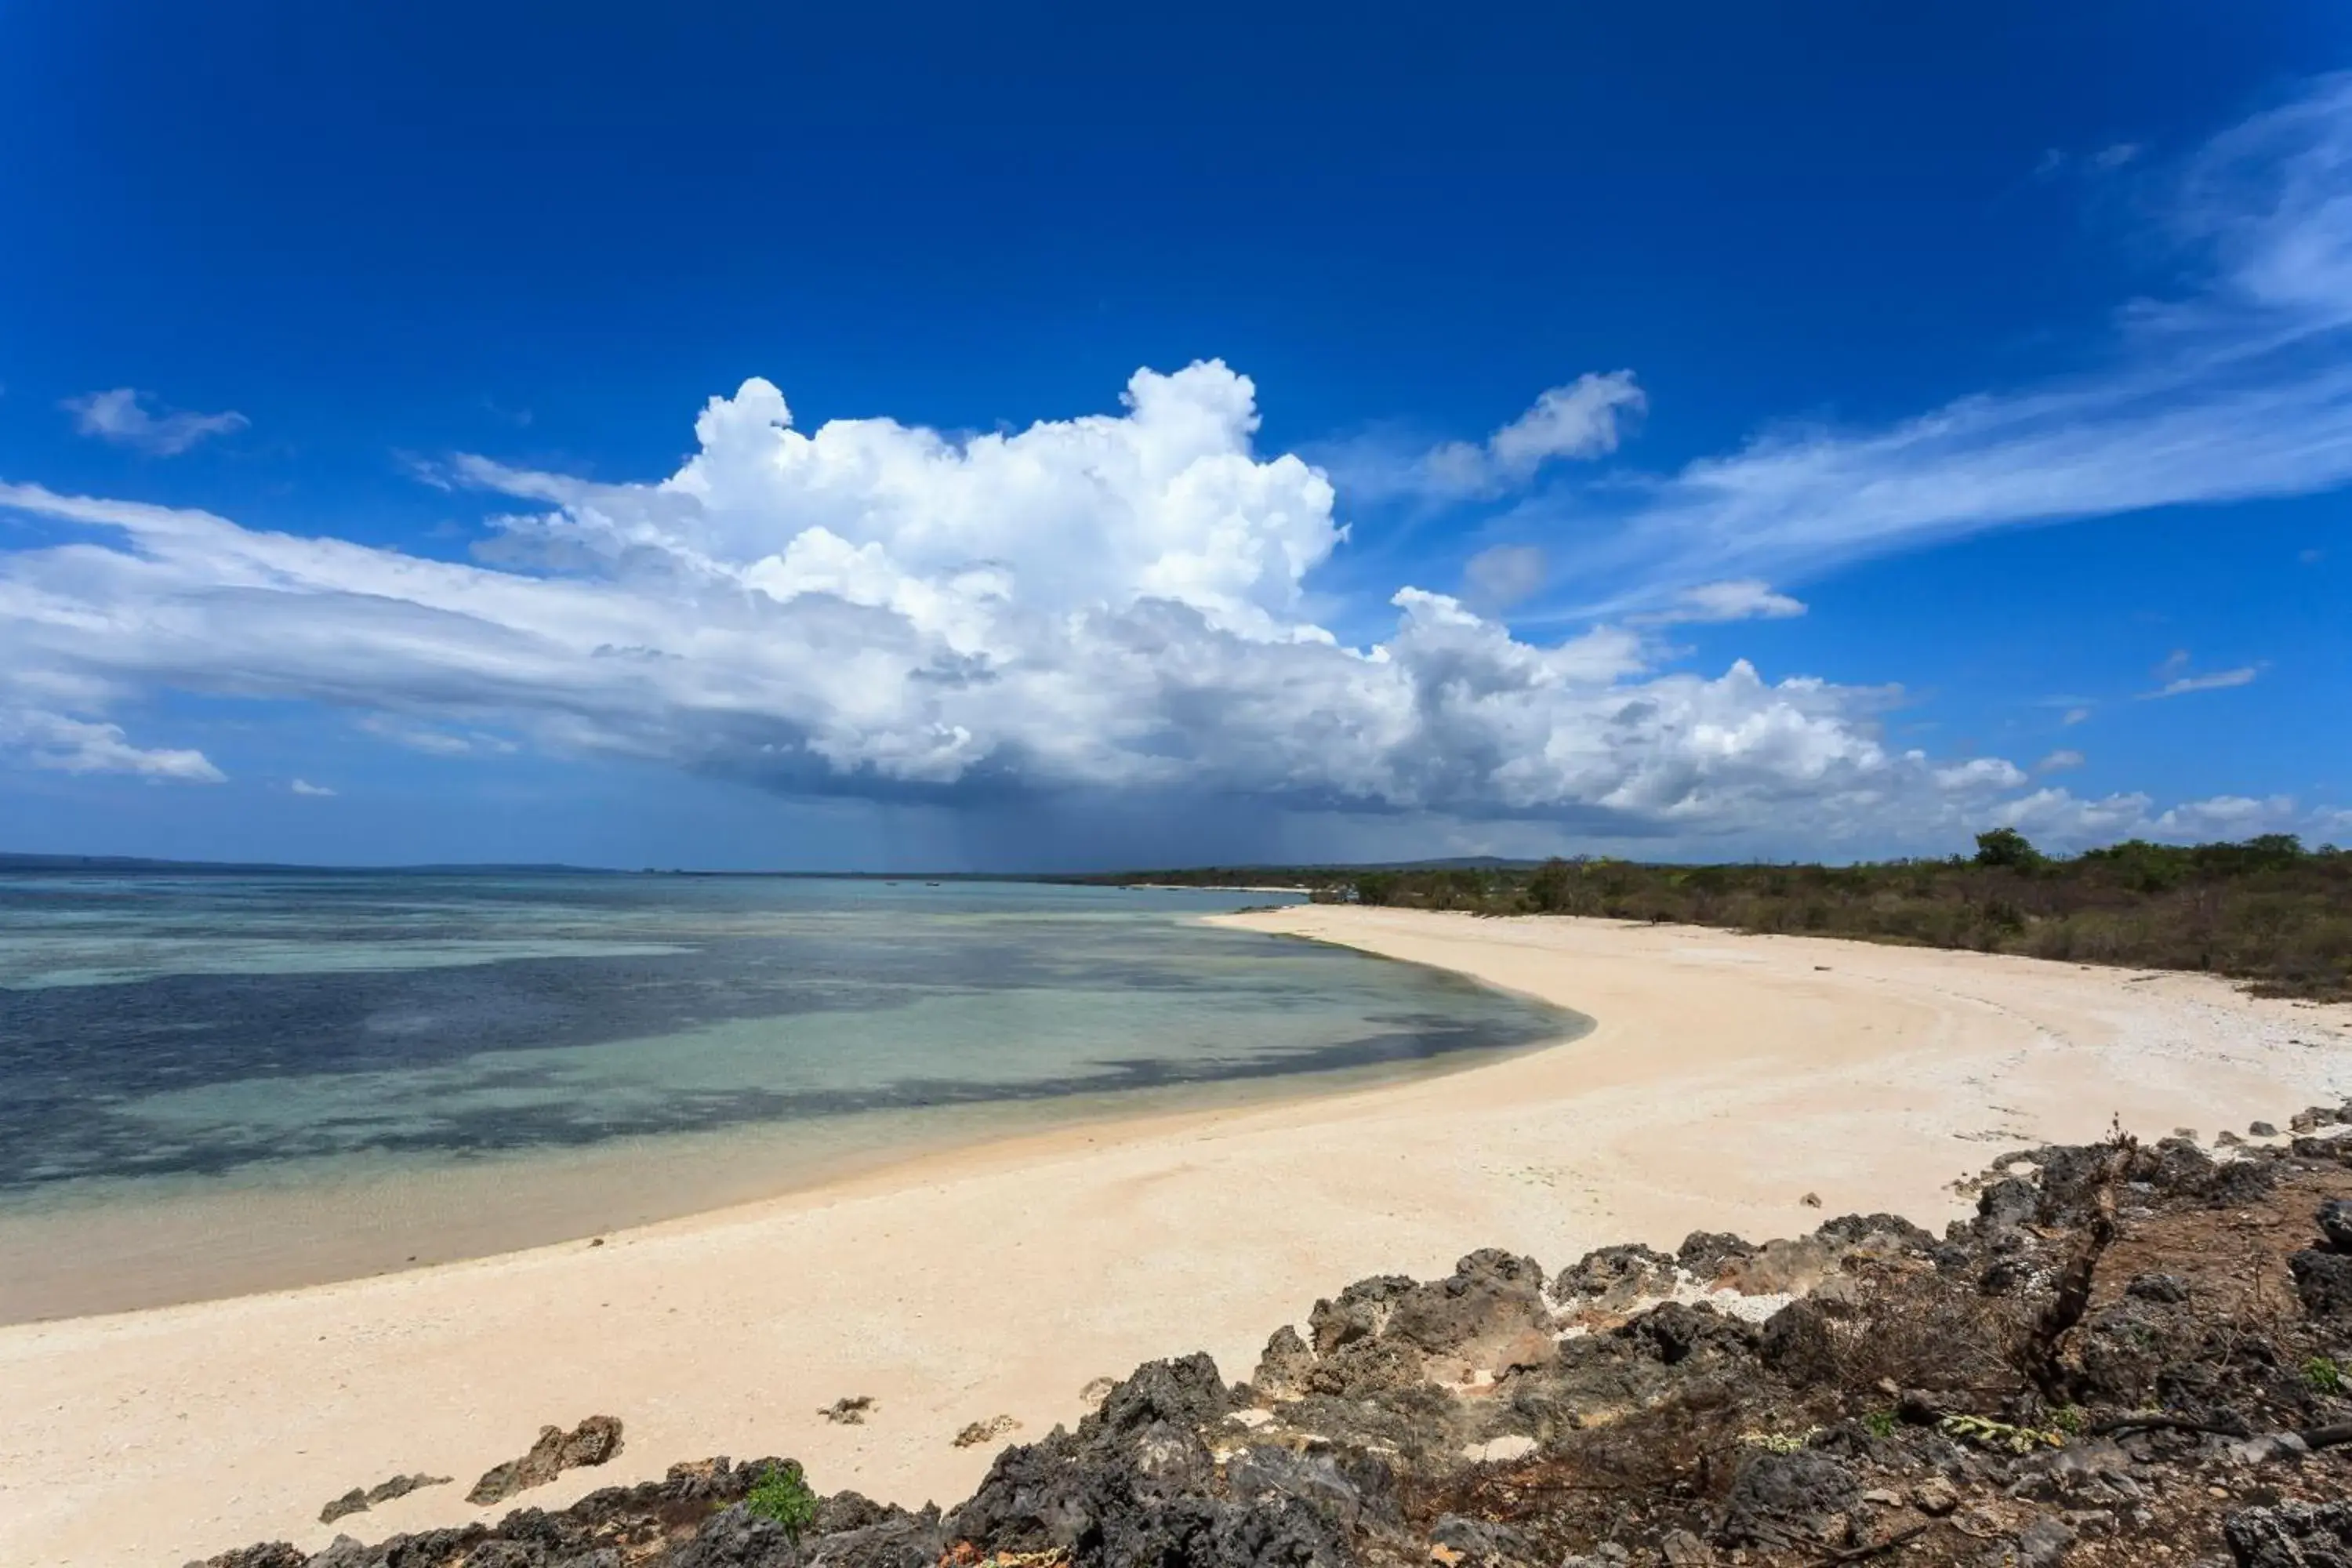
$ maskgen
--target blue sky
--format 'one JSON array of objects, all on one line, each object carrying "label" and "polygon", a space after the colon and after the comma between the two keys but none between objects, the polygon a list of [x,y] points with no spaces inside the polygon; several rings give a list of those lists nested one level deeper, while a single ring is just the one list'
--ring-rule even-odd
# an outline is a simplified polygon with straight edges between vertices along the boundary
[{"label": "blue sky", "polygon": [[1164,16],[919,8],[874,19],[751,5],[0,7],[0,848],[315,860],[558,859],[617,865],[947,867],[1593,850],[1680,858],[1948,852],[1998,821],[2056,844],[2283,830],[2349,840],[2352,377],[2352,16],[2334,4],[2139,4],[1550,8],[1541,14],[1239,8]]}]

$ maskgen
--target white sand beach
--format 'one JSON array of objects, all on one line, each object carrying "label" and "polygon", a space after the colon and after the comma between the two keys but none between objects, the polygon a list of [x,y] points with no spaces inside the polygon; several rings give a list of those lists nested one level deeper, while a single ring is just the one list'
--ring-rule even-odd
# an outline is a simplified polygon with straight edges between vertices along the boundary
[{"label": "white sand beach", "polygon": [[[1307,906],[1230,919],[1451,969],[1589,1013],[1598,1026],[1580,1041],[1444,1077],[1294,1101],[1041,1135],[921,1160],[810,1192],[577,1244],[318,1288],[0,1331],[0,1563],[172,1564],[264,1538],[321,1546],[340,1530],[369,1538],[478,1517],[461,1494],[483,1468],[521,1452],[542,1425],[607,1413],[625,1423],[624,1452],[516,1500],[548,1507],[709,1454],[796,1456],[816,1486],[911,1503],[963,1497],[1002,1445],[952,1446],[965,1423],[1009,1414],[1032,1436],[1080,1415],[1083,1385],[1150,1358],[1207,1348],[1231,1379],[1248,1376],[1268,1332],[1350,1279],[1377,1271],[1439,1274],[1476,1246],[1506,1246],[1557,1268],[1595,1246],[1633,1238],[1670,1246],[1694,1227],[1790,1235],[1844,1211],[1895,1210],[1934,1227],[1962,1209],[1948,1184],[2016,1145],[2096,1136],[2115,1114],[2140,1131],[2236,1129],[2352,1092],[2352,1008],[2248,998],[2220,980],[1892,947],[1588,921],[1513,920]],[[457,1479],[328,1527],[315,1516],[337,1494],[416,1469]],[[833,1426],[817,1410],[853,1394],[877,1401],[864,1426]]]}]

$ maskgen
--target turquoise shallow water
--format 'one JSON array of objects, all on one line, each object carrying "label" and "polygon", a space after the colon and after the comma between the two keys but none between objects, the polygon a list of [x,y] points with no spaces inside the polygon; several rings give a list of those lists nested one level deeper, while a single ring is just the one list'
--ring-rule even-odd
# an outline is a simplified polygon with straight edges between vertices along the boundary
[{"label": "turquoise shallow water", "polygon": [[1265,895],[994,884],[641,876],[278,875],[0,879],[0,1280],[13,1258],[47,1284],[0,1284],[0,1316],[118,1299],[109,1271],[139,1300],[330,1275],[547,1240],[759,1195],[896,1154],[1065,1121],[1421,1072],[1578,1032],[1581,1019],[1439,973],[1325,946],[1202,926],[1198,916],[1266,900]]}]

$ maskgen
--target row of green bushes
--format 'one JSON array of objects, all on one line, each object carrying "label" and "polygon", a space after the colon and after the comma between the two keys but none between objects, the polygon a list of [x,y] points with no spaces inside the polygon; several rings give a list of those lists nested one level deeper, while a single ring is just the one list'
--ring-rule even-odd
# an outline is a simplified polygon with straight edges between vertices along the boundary
[{"label": "row of green bushes", "polygon": [[[2210,971],[2247,981],[2267,994],[2352,999],[2352,854],[2274,834],[2238,843],[2173,846],[2135,840],[2071,857],[2046,856],[2012,829],[1980,834],[1975,856],[1831,866],[1760,864],[1662,865],[1606,858],[1555,858],[1532,867],[1251,869],[1248,879],[1302,887],[1322,900],[1500,914],[1564,914],[1695,924],[1757,932],[1809,933],[2131,966]],[[1152,880],[1235,880],[1236,872],[1154,873]]]}]

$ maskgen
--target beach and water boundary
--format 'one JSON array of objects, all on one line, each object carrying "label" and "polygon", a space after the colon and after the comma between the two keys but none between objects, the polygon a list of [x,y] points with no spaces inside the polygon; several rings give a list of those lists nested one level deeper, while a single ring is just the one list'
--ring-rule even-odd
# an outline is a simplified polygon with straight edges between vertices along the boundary
[{"label": "beach and water boundary", "polygon": [[[1762,1236],[1810,1227],[1809,1193],[1830,1210],[1888,1208],[1933,1225],[1958,1205],[1947,1184],[2005,1145],[2095,1135],[2112,1113],[2143,1128],[2241,1119],[2340,1091],[2347,1010],[2244,998],[2218,982],[1942,952],[1559,920],[1502,921],[1314,907],[1238,918],[1247,927],[1346,942],[1580,1007],[1599,1021],[1586,1041],[1434,1079],[1312,1100],[1057,1131],[959,1151],[775,1201],[615,1236],[604,1248],[561,1247],[304,1290],[0,1331],[0,1380],[24,1392],[26,1414],[0,1447],[10,1499],[0,1558],[32,1563],[168,1562],[266,1535],[323,1543],[317,1506],[353,1484],[419,1466],[462,1475],[509,1453],[540,1424],[608,1409],[630,1422],[630,1448],[614,1466],[534,1492],[542,1505],[708,1452],[793,1452],[822,1482],[907,1501],[961,1495],[988,1460],[948,1440],[961,1424],[1003,1413],[1037,1429],[1076,1415],[1083,1384],[1150,1356],[1202,1347],[1244,1376],[1269,1322],[1297,1315],[1334,1280],[1387,1269],[1433,1275],[1475,1245],[1506,1245],[1557,1264],[1590,1245],[1637,1237],[1668,1243],[1700,1225]],[[370,1516],[373,1535],[468,1515],[457,1499],[422,1492]],[[815,1408],[851,1393],[877,1400],[866,1426],[832,1427]],[[1917,1148],[1951,1147],[1950,1170],[1924,1170]],[[135,1484],[141,1509],[109,1506]]]},{"label": "beach and water boundary", "polygon": [[802,1191],[930,1153],[1066,1127],[1251,1104],[1411,1078],[1556,1041],[1586,1026],[1563,1010],[1422,966],[1201,923],[1241,900],[1215,891],[795,879],[231,872],[195,877],[37,878],[0,883],[0,1324],[126,1310],[317,1284],[554,1244]]}]

